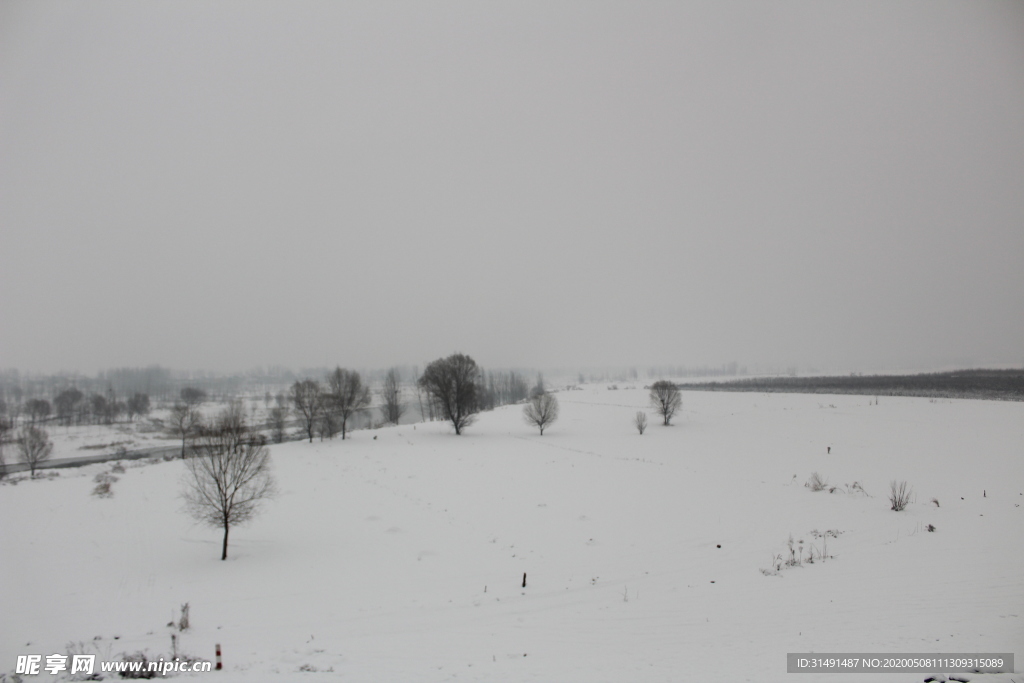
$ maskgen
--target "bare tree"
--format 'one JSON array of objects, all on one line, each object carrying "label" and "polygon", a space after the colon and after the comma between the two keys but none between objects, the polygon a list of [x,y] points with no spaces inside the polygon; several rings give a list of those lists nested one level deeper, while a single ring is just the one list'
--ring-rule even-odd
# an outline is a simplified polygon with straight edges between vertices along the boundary
[{"label": "bare tree", "polygon": [[646,414],[642,411],[638,411],[635,416],[634,421],[634,425],[638,430],[640,435],[643,435],[648,423]]},{"label": "bare tree", "polygon": [[0,479],[7,475],[6,460],[3,449],[7,434],[12,430],[12,423],[6,416],[6,410],[0,412]]},{"label": "bare tree", "polygon": [[542,373],[538,373],[537,378],[536,385],[531,389],[530,394],[531,398],[544,394],[546,391],[543,377]]},{"label": "bare tree", "polygon": [[89,402],[92,415],[92,421],[96,424],[103,422],[110,423],[107,419],[108,414],[108,403],[107,398],[100,394],[95,393],[90,396]]},{"label": "bare tree", "polygon": [[204,431],[194,442],[191,449],[192,457],[185,461],[186,469],[183,497],[189,514],[198,521],[224,530],[221,560],[226,560],[230,527],[248,522],[258,511],[261,503],[274,495],[275,487],[270,468],[270,455],[263,436],[241,425],[220,421],[216,427]]},{"label": "bare tree", "polygon": [[196,407],[203,403],[206,400],[207,396],[206,392],[201,389],[194,387],[183,387],[180,392],[180,399],[189,406]]},{"label": "bare tree", "polygon": [[25,406],[31,422],[33,425],[38,421],[43,421],[51,414],[51,406],[49,402],[43,399],[32,399],[27,401]]},{"label": "bare tree", "polygon": [[241,438],[249,431],[246,423],[244,403],[241,399],[236,399],[229,402],[227,407],[220,413],[214,426],[214,428],[234,436],[237,440]]},{"label": "bare tree", "polygon": [[339,429],[340,417],[329,400],[324,400],[321,410],[316,421],[316,430],[321,442],[325,438],[332,439]]},{"label": "bare tree", "polygon": [[402,400],[400,378],[397,368],[391,368],[385,376],[381,392],[382,405],[381,410],[384,421],[388,423],[398,425],[401,417],[405,410],[405,405]]},{"label": "bare tree", "polygon": [[353,415],[361,411],[370,405],[371,399],[370,391],[368,387],[363,386],[359,373],[338,367],[327,377],[329,393],[327,399],[333,412],[339,417],[343,441],[346,437],[348,419]]},{"label": "bare tree", "polygon": [[170,430],[172,434],[181,438],[182,442],[181,456],[184,460],[186,454],[186,443],[189,438],[197,433],[202,425],[201,415],[197,407],[184,403],[176,403],[171,410],[169,418]]},{"label": "bare tree", "polygon": [[148,395],[144,393],[136,393],[126,401],[126,410],[129,421],[132,421],[136,415],[141,416],[148,414],[150,410],[150,400]]},{"label": "bare tree", "polygon": [[71,388],[61,392],[54,400],[57,416],[64,425],[70,425],[72,421],[77,407],[84,397],[81,391],[76,388]]},{"label": "bare tree", "polygon": [[553,394],[547,393],[541,393],[531,398],[530,402],[525,405],[523,413],[527,423],[539,428],[541,437],[543,435],[544,429],[557,420],[559,412],[559,407],[557,399]]},{"label": "bare tree", "polygon": [[650,391],[650,400],[657,413],[663,417],[664,425],[669,425],[672,418],[681,407],[682,403],[681,395],[674,383],[666,380],[660,380],[651,385]]},{"label": "bare tree", "polygon": [[[420,416],[423,421],[435,421],[434,408],[434,404],[430,399],[430,395],[423,390],[422,386],[417,383],[416,388],[415,386]],[[427,393],[427,398],[426,405],[424,405],[424,393]]]},{"label": "bare tree", "polygon": [[40,464],[48,460],[52,452],[53,446],[49,439],[46,431],[31,425],[22,427],[19,431],[17,441],[19,453],[19,461],[28,465],[33,479]]},{"label": "bare tree", "polygon": [[316,422],[321,412],[323,400],[323,389],[319,383],[311,379],[296,381],[291,388],[291,399],[296,411],[303,421],[310,443],[312,443]]},{"label": "bare tree", "polygon": [[288,413],[287,407],[278,405],[271,409],[269,415],[269,423],[273,439],[275,443],[281,443],[284,439]]},{"label": "bare tree", "polygon": [[469,356],[458,353],[445,358],[436,360],[428,365],[418,383],[430,395],[430,401],[446,419],[452,422],[457,436],[474,421],[478,406],[476,392],[480,371],[475,361]]}]

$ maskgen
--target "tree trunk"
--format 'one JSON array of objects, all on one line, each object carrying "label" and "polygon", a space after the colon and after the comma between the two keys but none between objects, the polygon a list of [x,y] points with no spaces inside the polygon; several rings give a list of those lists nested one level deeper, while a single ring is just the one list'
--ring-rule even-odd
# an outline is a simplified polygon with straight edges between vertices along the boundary
[{"label": "tree trunk", "polygon": [[222,555],[221,559],[222,561],[226,560],[227,556],[228,543],[229,525],[226,521],[224,527],[224,533],[222,551]]}]

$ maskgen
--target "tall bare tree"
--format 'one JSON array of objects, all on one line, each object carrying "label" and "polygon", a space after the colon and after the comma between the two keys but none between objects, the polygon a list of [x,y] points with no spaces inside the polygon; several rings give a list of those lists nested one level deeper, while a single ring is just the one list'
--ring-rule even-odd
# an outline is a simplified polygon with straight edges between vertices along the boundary
[{"label": "tall bare tree", "polygon": [[19,461],[28,465],[32,478],[34,478],[36,471],[41,464],[50,458],[53,447],[45,430],[30,425],[20,428],[17,441],[19,453]]},{"label": "tall bare tree", "polygon": [[221,560],[227,560],[229,528],[248,522],[258,511],[261,503],[275,495],[275,485],[270,469],[270,455],[263,436],[239,423],[221,419],[216,426],[206,430],[194,440],[191,450],[192,457],[186,460],[185,490],[182,495],[186,504],[186,510],[198,521],[223,530],[223,536]]},{"label": "tall bare tree", "polygon": [[559,413],[559,407],[557,399],[553,394],[547,393],[536,394],[525,406],[523,412],[526,422],[539,428],[541,437],[543,435],[544,429],[557,420]]},{"label": "tall bare tree", "polygon": [[186,441],[198,432],[202,425],[202,419],[198,407],[184,403],[177,403],[172,407],[168,421],[170,430],[172,434],[181,438],[182,442],[181,456],[184,460],[186,454]]},{"label": "tall bare tree", "polygon": [[480,371],[475,361],[467,355],[457,353],[445,358],[436,360],[427,366],[418,383],[430,395],[430,401],[446,419],[452,422],[457,436],[474,421],[478,406],[476,392]]},{"label": "tall bare tree", "polygon": [[371,396],[369,388],[363,385],[359,373],[338,367],[327,376],[328,390],[327,400],[333,412],[338,416],[343,440],[346,438],[347,424],[350,417],[366,408],[371,402]]},{"label": "tall bare tree", "polygon": [[388,423],[398,425],[401,417],[405,410],[405,405],[402,399],[402,392],[399,374],[397,368],[391,368],[385,376],[381,391],[382,404],[381,409],[383,419]]},{"label": "tall bare tree", "polygon": [[310,379],[296,381],[291,388],[291,399],[297,413],[303,422],[310,443],[312,443],[316,422],[321,413],[323,402],[323,388],[317,381]]},{"label": "tall bare tree", "polygon": [[651,385],[650,391],[650,402],[658,414],[662,416],[664,425],[669,425],[672,418],[682,406],[682,400],[680,392],[674,383],[666,380],[660,380]]}]

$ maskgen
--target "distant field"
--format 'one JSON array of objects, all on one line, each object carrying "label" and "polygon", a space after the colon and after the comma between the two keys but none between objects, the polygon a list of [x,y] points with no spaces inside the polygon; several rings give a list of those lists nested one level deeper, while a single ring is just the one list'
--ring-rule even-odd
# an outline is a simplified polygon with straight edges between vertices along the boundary
[{"label": "distant field", "polygon": [[811,377],[775,377],[747,379],[724,382],[706,382],[682,385],[688,390],[762,392],[852,394],[1005,400],[1024,401],[1024,370],[989,370],[981,369],[910,375],[890,375]]}]

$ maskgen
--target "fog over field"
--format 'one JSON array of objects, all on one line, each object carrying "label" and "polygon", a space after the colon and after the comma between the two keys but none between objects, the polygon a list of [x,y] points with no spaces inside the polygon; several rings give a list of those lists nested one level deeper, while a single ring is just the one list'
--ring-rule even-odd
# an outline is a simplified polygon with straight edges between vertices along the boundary
[{"label": "fog over field", "polygon": [[0,366],[44,372],[148,365],[233,372],[260,365],[386,367],[464,350],[489,367],[621,366],[638,363],[873,371],[1024,363],[1024,6],[1016,2],[928,2],[874,3],[353,2],[120,3],[4,2],[0,15]]},{"label": "fog over field", "polygon": [[[525,0],[169,1],[0,1],[0,520],[0,682],[87,680],[72,664],[92,658],[96,673],[112,681],[117,667],[158,665],[187,680],[476,682],[783,681],[798,657],[972,656],[970,667],[936,663],[871,675],[875,683],[1024,683],[1024,35],[1024,2],[913,0],[871,2]],[[836,681],[832,665],[798,676],[801,683]]]}]

